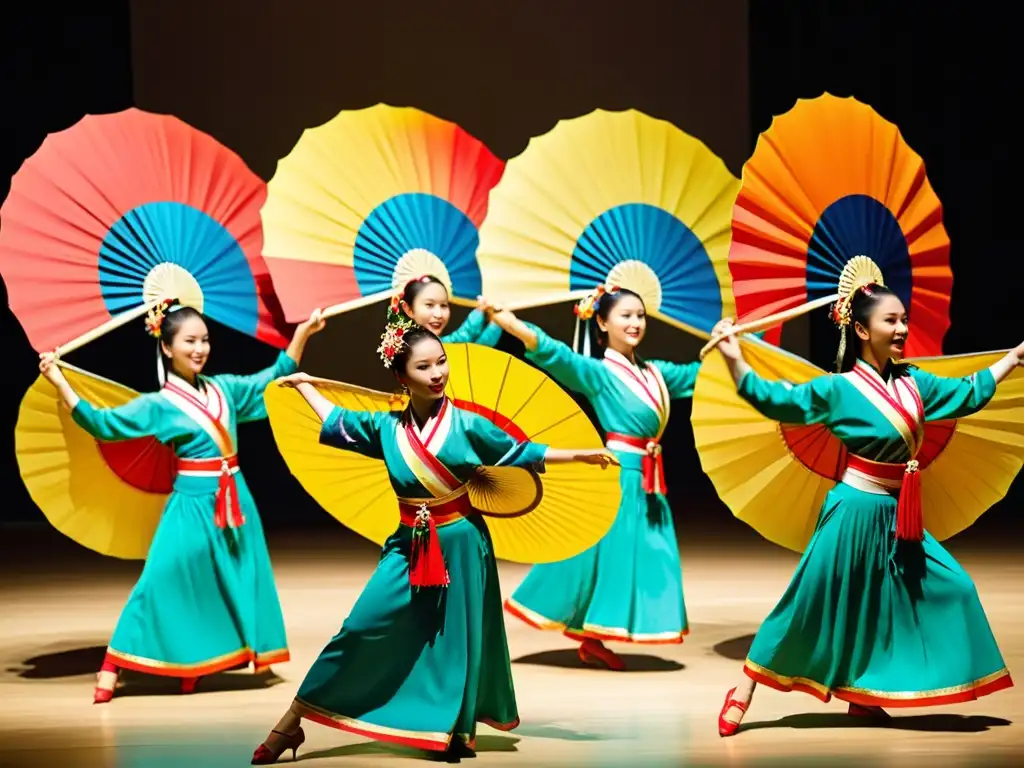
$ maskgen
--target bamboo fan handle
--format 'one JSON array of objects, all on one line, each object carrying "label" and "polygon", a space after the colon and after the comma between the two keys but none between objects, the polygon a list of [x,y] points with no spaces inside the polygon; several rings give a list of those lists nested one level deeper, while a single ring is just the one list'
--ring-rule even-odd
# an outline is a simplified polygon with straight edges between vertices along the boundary
[{"label": "bamboo fan handle", "polygon": [[102,324],[84,333],[70,341],[57,347],[54,351],[56,357],[59,358],[68,353],[75,350],[117,328],[144,315],[160,301],[154,301],[141,304],[133,309],[111,318]]},{"label": "bamboo fan handle", "polygon": [[839,299],[839,294],[833,294],[763,318],[731,327],[728,334],[713,336],[709,342],[701,349],[699,355],[700,361],[722,341],[730,336],[754,333],[770,328],[832,303]]},{"label": "bamboo fan handle", "polygon": [[350,301],[344,302],[327,307],[321,310],[321,317],[325,319],[339,315],[352,310],[371,305],[385,299],[390,299],[393,294],[393,291],[382,291],[355,299]]},{"label": "bamboo fan handle", "polygon": [[593,289],[581,289],[574,291],[570,291],[563,294],[558,294],[540,299],[531,301],[527,300],[514,303],[502,304],[505,308],[513,312],[525,309],[547,306],[572,301],[579,301],[591,294]]}]

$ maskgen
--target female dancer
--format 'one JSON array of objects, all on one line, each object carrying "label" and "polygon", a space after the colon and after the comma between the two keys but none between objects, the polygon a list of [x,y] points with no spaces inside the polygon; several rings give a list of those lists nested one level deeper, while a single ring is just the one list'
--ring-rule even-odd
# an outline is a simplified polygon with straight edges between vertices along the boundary
[{"label": "female dancer", "polygon": [[304,741],[301,718],[365,736],[441,753],[451,762],[472,755],[478,721],[508,731],[519,724],[501,606],[497,568],[486,524],[471,508],[466,485],[481,466],[544,467],[545,463],[577,461],[606,466],[615,459],[602,449],[558,450],[534,443],[519,443],[481,416],[456,408],[444,394],[449,372],[444,346],[434,333],[402,321],[388,326],[381,349],[383,359],[409,393],[410,405],[403,413],[349,411],[332,405],[299,373],[289,378],[323,422],[321,442],[385,461],[401,514],[401,524],[385,544],[379,565],[336,636],[329,642],[307,674],[289,710],[254,753],[252,764],[272,764],[288,748],[294,752]]},{"label": "female dancer", "polygon": [[668,422],[671,399],[691,397],[699,365],[642,360],[636,351],[647,329],[644,301],[631,290],[598,288],[596,309],[589,300],[579,307],[582,321],[596,310],[600,344],[606,349],[602,360],[581,355],[506,311],[494,306],[494,322],[526,344],[526,358],[549,372],[558,382],[588,397],[607,436],[607,445],[621,461],[622,502],[612,528],[596,546],[568,560],[535,566],[506,604],[506,610],[535,628],[557,630],[581,642],[578,652],[581,661],[623,671],[624,661],[604,645],[602,641],[654,644],[680,643],[687,630],[679,553],[671,512],[665,496],[665,480],[659,441]]},{"label": "female dancer", "polygon": [[[742,682],[727,693],[718,723],[721,736],[734,735],[750,703],[757,682],[782,691],[800,690],[827,702],[833,695],[848,702],[850,715],[887,716],[882,706],[927,706],[971,700],[1013,685],[971,580],[949,553],[922,527],[919,506],[907,492],[897,501],[890,488],[914,488],[916,463],[913,459],[922,438],[924,422],[960,418],[984,408],[998,385],[1024,357],[1024,343],[989,368],[967,378],[942,378],[910,366],[891,363],[901,358],[908,333],[906,312],[901,301],[888,288],[870,283],[838,303],[834,316],[842,330],[840,376],[825,375],[799,386],[764,380],[746,364],[735,336],[719,344],[741,396],[768,418],[799,424],[824,424],[851,452],[845,476],[826,496],[815,532],[784,595],[758,631],[745,664]],[[731,323],[724,319],[715,330],[724,332]]]},{"label": "female dancer", "polygon": [[58,390],[77,424],[98,440],[124,440],[152,436],[173,447],[178,459],[175,483],[154,536],[142,573],[117,623],[94,691],[94,703],[110,702],[121,668],[181,679],[181,692],[192,693],[200,677],[252,662],[257,673],[289,659],[282,616],[260,519],[237,462],[237,424],[266,418],[262,391],[271,380],[294,371],[309,337],[324,327],[317,313],[296,328],[291,344],[272,366],[251,376],[202,376],[210,350],[208,329],[201,315],[192,308],[172,304],[158,307],[147,319],[147,330],[158,339],[166,382],[161,391],[145,394],[118,408],[97,409],[76,395],[50,353],[42,355],[40,371]]},{"label": "female dancer", "polygon": [[501,336],[501,328],[491,323],[491,306],[482,300],[479,308],[473,311],[457,330],[446,336],[442,335],[450,320],[451,314],[449,295],[444,283],[434,275],[424,275],[408,282],[401,293],[396,297],[404,314],[417,325],[430,331],[440,338],[443,343],[474,343],[494,348]]}]

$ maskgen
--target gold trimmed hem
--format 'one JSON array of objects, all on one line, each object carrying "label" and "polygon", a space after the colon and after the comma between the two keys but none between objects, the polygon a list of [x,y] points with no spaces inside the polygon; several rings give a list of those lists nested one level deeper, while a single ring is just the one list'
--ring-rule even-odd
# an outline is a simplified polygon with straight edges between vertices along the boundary
[{"label": "gold trimmed hem", "polygon": [[883,691],[850,686],[839,686],[832,688],[808,678],[783,676],[747,659],[744,665],[744,671],[751,679],[783,692],[797,691],[808,693],[826,704],[832,697],[855,704],[900,707],[930,706],[968,701],[1014,686],[1007,667],[969,683],[937,689],[918,691]]},{"label": "gold trimmed hem", "polygon": [[118,651],[108,646],[106,657],[111,663],[120,668],[162,676],[177,677],[199,677],[227,670],[251,662],[256,666],[264,667],[289,661],[291,652],[286,648],[257,653],[248,648],[243,648],[233,652],[199,662],[188,664],[176,663],[142,657]]},{"label": "gold trimmed hem", "polygon": [[323,725],[352,733],[376,740],[390,742],[430,751],[446,751],[454,734],[442,732],[414,731],[385,727],[335,713],[308,703],[296,697],[292,711],[304,718]]},{"label": "gold trimmed hem", "polygon": [[512,598],[507,598],[504,605],[507,612],[536,629],[544,631],[558,631],[575,640],[592,639],[627,643],[656,645],[661,644],[681,644],[689,633],[688,626],[679,631],[657,633],[634,633],[624,628],[605,627],[600,625],[585,623],[582,628],[571,628],[564,624],[546,617],[522,605]]}]

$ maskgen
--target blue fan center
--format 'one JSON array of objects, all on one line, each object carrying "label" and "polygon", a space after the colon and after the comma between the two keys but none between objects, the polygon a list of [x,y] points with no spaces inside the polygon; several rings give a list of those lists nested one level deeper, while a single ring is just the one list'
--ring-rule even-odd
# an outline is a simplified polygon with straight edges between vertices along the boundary
[{"label": "blue fan center", "polygon": [[662,298],[660,312],[681,322],[708,332],[722,316],[721,289],[710,258],[701,240],[677,217],[661,208],[643,203],[628,203],[609,209],[593,220],[578,239],[572,255],[570,267],[570,290],[593,289],[596,285],[604,283],[615,266],[623,261],[634,260],[644,263],[654,272],[661,284]]},{"label": "blue fan center", "polygon": [[185,204],[174,202],[151,202],[132,209],[111,226],[99,248],[98,269],[102,296],[109,312],[113,315],[135,308],[144,302],[143,286],[149,273],[161,263],[175,264],[190,273],[202,290],[205,314],[217,321],[242,332],[255,336],[259,318],[255,280],[243,250],[230,232],[204,212]]},{"label": "blue fan center", "polygon": [[481,273],[476,259],[479,237],[476,226],[463,212],[447,200],[428,193],[404,193],[391,198],[376,207],[360,226],[354,246],[354,270],[361,293],[365,295],[392,290],[395,269],[403,256],[413,250],[422,249],[436,256],[444,265],[452,282],[453,291],[458,296],[476,298],[482,291]]},{"label": "blue fan center", "polygon": [[881,270],[887,286],[897,294],[909,311],[912,282],[910,257],[906,238],[897,220],[889,209],[875,198],[866,195],[856,194],[837,199],[824,210],[819,218],[809,243],[806,268],[808,299],[812,300],[835,293],[840,273],[849,259],[861,254],[871,258]]}]

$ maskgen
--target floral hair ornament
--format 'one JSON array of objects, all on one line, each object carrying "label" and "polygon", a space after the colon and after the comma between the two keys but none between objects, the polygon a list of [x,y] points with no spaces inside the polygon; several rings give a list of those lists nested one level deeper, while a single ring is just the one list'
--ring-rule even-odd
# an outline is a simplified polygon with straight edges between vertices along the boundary
[{"label": "floral hair ornament", "polygon": [[[607,293],[615,293],[620,290],[619,286],[607,287],[603,284],[595,287],[594,291],[585,297],[574,306],[574,313],[576,317],[573,344],[573,350],[587,356],[590,354],[590,336],[588,323],[596,313],[601,298]],[[581,322],[583,326],[582,351],[580,347],[580,336]]]},{"label": "floral hair ornament", "polygon": [[161,348],[162,324],[165,316],[183,307],[176,299],[168,298],[158,303],[150,309],[146,316],[145,325],[148,334],[157,340],[156,350],[157,366],[157,379],[162,388],[166,383],[166,371]]},{"label": "floral hair ornament", "polygon": [[402,349],[405,345],[404,338],[407,332],[416,326],[400,309],[398,294],[392,298],[388,311],[387,325],[384,332],[381,336],[381,343],[378,347],[377,351],[386,369],[391,369],[394,358]]},{"label": "floral hair ornament", "polygon": [[154,338],[160,340],[162,331],[161,330],[164,317],[175,309],[180,307],[177,306],[177,299],[165,299],[159,302],[148,311],[145,321],[145,325],[147,333]]},{"label": "floral hair ornament", "polygon": [[871,285],[884,285],[884,279],[880,269],[869,257],[861,255],[849,260],[842,270],[839,281],[839,297],[831,309],[831,318],[841,331],[837,356],[837,372],[841,369],[842,361],[845,355],[847,343],[846,338],[846,327],[850,325],[852,317],[852,301],[858,292],[862,292],[866,295],[871,295]]}]

